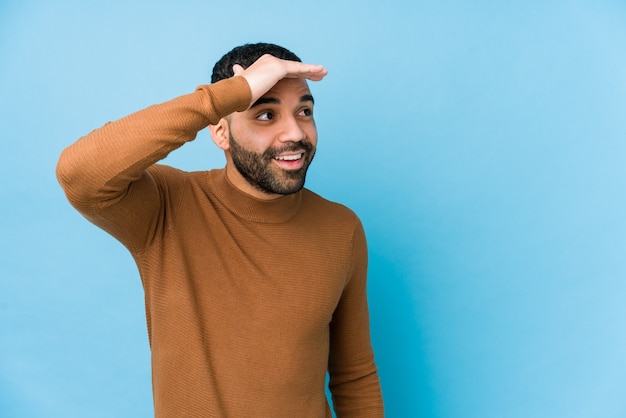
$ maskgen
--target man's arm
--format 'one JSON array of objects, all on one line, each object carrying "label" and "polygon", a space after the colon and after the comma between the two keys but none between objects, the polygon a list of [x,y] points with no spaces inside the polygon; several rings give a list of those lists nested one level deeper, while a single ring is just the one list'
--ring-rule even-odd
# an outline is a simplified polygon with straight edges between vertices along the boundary
[{"label": "man's arm", "polygon": [[172,151],[195,138],[198,131],[233,112],[245,110],[283,77],[300,77],[314,80],[323,78],[326,73],[323,67],[278,59],[270,56],[263,56],[244,71],[240,66],[235,66],[235,77],[199,88],[195,92],[137,112],[93,131],[64,150],[57,165],[57,177],[69,200],[84,216],[113,235],[130,248],[141,248],[158,222],[158,213],[163,204],[157,182],[147,169],[165,157]]},{"label": "man's arm", "polygon": [[[234,77],[215,84],[198,88],[195,92],[137,112],[95,130],[83,137],[63,151],[57,166],[57,177],[71,204],[91,221],[109,232],[129,247],[141,246],[141,241],[147,236],[161,204],[157,183],[147,169],[172,151],[195,138],[198,131],[229,113],[247,108],[250,103],[250,90],[244,77]],[[138,218],[146,221],[141,224]]]},{"label": "man's arm", "polygon": [[354,267],[351,278],[344,291],[332,318],[329,362],[330,386],[335,410],[339,418],[380,418],[384,416],[382,395],[379,378],[370,339],[370,328],[366,289],[367,263],[367,244],[362,226],[359,221],[354,231],[352,262]]}]

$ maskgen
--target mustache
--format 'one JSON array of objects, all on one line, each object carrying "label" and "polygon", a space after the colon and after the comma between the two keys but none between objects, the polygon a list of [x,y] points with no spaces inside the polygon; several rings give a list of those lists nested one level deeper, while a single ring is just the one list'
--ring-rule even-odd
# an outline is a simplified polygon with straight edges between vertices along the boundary
[{"label": "mustache", "polygon": [[289,141],[282,146],[268,149],[263,153],[263,157],[267,159],[272,159],[281,154],[281,153],[295,151],[303,150],[307,153],[311,153],[314,149],[313,144],[308,141],[303,141],[297,142]]}]

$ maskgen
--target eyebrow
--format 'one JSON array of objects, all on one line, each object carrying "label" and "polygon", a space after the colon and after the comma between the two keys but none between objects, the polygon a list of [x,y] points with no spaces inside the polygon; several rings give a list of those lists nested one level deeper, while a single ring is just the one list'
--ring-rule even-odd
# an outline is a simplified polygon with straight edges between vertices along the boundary
[{"label": "eyebrow", "polygon": [[[253,104],[249,107],[252,108],[260,105],[267,104],[280,104],[280,100],[276,98],[272,97],[261,97]],[[313,103],[314,105],[314,99],[312,95],[310,94],[306,94],[300,97],[300,103],[309,101]]]}]

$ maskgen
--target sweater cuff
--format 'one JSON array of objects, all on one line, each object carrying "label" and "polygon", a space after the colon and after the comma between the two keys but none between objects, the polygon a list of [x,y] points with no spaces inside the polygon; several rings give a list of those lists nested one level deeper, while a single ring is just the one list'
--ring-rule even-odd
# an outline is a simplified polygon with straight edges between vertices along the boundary
[{"label": "sweater cuff", "polygon": [[211,106],[214,110],[219,119],[228,115],[234,112],[243,111],[247,109],[250,105],[252,96],[250,88],[245,78],[241,76],[236,76],[226,79],[224,79],[210,85],[203,85],[198,87],[196,91],[200,90],[206,93],[211,102]]}]

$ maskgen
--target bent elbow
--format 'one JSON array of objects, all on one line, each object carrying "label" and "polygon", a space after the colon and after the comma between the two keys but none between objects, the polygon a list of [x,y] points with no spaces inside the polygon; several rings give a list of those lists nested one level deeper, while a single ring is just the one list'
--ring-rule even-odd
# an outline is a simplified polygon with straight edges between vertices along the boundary
[{"label": "bent elbow", "polygon": [[94,194],[93,185],[90,185],[88,180],[90,176],[85,169],[85,162],[81,160],[77,154],[72,152],[72,145],[62,151],[56,166],[56,177],[69,202],[76,208],[82,207]]},{"label": "bent elbow", "polygon": [[56,172],[55,170],[57,180],[64,191],[71,185],[71,181],[72,175],[71,176],[72,166],[70,159],[67,155],[68,153],[66,147],[61,153],[56,166]]}]

